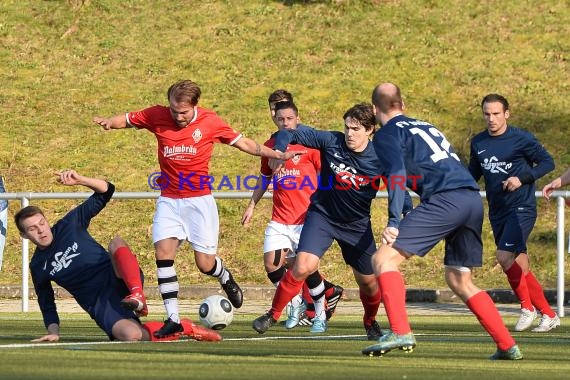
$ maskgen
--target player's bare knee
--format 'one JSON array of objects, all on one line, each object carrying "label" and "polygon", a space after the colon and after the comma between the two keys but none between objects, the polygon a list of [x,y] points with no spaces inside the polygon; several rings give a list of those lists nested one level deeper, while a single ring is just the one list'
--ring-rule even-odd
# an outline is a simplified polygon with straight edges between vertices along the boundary
[{"label": "player's bare knee", "polygon": [[[155,253],[155,258],[158,260],[174,260],[176,257],[177,250],[180,244],[179,240],[175,238],[167,238],[154,243]],[[197,260],[197,254],[195,253],[196,262]]]},{"label": "player's bare knee", "polygon": [[119,236],[118,235],[114,237],[109,244],[109,252],[113,254],[117,251],[116,250],[122,247],[128,247],[128,246],[125,240],[124,240]]},{"label": "player's bare knee", "polygon": [[295,265],[294,267],[290,269],[294,278],[298,280],[306,279],[309,275],[316,271],[319,268],[308,267],[310,266],[299,265]]},{"label": "player's bare knee", "polygon": [[512,266],[515,261],[515,254],[511,252],[500,250],[499,249],[496,253],[496,257],[497,261],[501,266],[503,270],[507,270]]},{"label": "player's bare knee", "polygon": [[117,340],[122,341],[139,341],[143,340],[143,329],[138,323],[131,319],[121,319],[114,325],[112,331],[113,335]]},{"label": "player's bare knee", "polygon": [[452,291],[463,299],[465,295],[469,292],[472,285],[471,274],[471,269],[467,267],[463,266],[453,266],[445,265],[445,278],[447,283],[449,287]]},{"label": "player's bare knee", "polygon": [[373,297],[378,291],[378,284],[375,280],[373,284],[372,282],[367,282],[359,283],[359,289],[365,294],[370,297]]},{"label": "player's bare knee", "polygon": [[397,268],[405,260],[411,256],[404,252],[388,246],[383,245],[372,258],[372,263],[375,268],[380,268],[384,267]]},{"label": "player's bare knee", "polygon": [[117,335],[120,335],[116,338],[121,341],[141,341],[143,338],[142,332],[135,329],[130,329],[127,331],[125,331]]}]

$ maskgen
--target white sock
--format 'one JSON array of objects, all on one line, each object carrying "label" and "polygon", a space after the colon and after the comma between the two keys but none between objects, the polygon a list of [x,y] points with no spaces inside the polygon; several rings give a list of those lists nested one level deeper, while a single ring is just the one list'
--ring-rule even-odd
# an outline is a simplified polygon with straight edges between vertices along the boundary
[{"label": "white sock", "polygon": [[317,287],[308,289],[313,300],[315,311],[315,318],[326,320],[325,305],[325,288],[324,283],[322,280]]},{"label": "white sock", "polygon": [[167,267],[157,267],[157,275],[159,287],[159,290],[161,294],[166,311],[167,316],[173,321],[180,324],[179,310],[177,297],[179,290],[179,284],[174,266],[169,266]]}]

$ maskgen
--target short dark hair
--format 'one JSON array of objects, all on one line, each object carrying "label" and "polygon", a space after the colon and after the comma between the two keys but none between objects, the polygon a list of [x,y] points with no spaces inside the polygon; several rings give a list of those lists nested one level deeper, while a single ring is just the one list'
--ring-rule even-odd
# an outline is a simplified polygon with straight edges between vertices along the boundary
[{"label": "short dark hair", "polygon": [[190,80],[180,80],[170,86],[167,92],[167,96],[168,100],[172,99],[178,102],[184,102],[188,103],[193,106],[197,106],[201,93],[200,87],[194,82]]},{"label": "short dark hair", "polygon": [[483,108],[484,104],[487,103],[496,102],[500,102],[503,106],[503,110],[505,111],[509,110],[509,104],[507,100],[504,96],[494,93],[492,93],[487,95],[482,99],[481,104],[481,108]]},{"label": "short dark hair", "polygon": [[15,215],[14,217],[14,221],[18,229],[21,233],[25,233],[25,231],[22,225],[22,221],[37,214],[40,214],[45,217],[42,210],[39,207],[35,206],[26,206],[18,211]]},{"label": "short dark hair", "polygon": [[278,102],[287,101],[293,102],[293,96],[291,93],[284,89],[277,89],[269,95],[268,100],[269,104]]},{"label": "short dark hair", "polygon": [[298,115],[298,109],[294,102],[290,101],[280,101],[275,104],[275,110],[276,114],[279,110],[286,109],[290,109],[294,110],[295,114]]},{"label": "short dark hair", "polygon": [[356,104],[346,111],[343,116],[343,121],[350,117],[352,119],[356,121],[364,127],[366,131],[374,130],[376,125],[376,120],[372,104],[363,102]]}]

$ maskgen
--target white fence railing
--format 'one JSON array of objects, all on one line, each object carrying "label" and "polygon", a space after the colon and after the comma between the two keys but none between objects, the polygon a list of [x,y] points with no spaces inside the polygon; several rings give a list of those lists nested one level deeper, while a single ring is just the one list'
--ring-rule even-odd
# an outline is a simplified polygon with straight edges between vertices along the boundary
[{"label": "white fence railing", "polygon": [[[564,212],[565,204],[565,198],[570,198],[570,191],[555,191],[551,196],[557,200],[557,225],[556,229],[557,239],[557,301],[558,315],[564,318],[564,281],[565,241],[565,216]],[[19,200],[22,207],[26,207],[31,199],[86,199],[93,193],[89,192],[46,193],[20,192],[22,193],[0,193],[0,199],[15,200]],[[29,286],[28,282],[29,274],[29,243],[27,239],[22,239],[22,311],[26,313],[29,309]],[[159,192],[115,192],[112,199],[153,199],[158,198]],[[252,192],[213,192],[213,197],[221,199],[247,199],[251,198]],[[377,198],[387,198],[387,192],[378,192]],[[543,198],[542,193],[538,191],[534,194],[538,198]],[[263,198],[270,198],[271,194],[266,193]],[[485,197],[485,192],[480,192],[482,197]],[[570,240],[568,250],[570,254]]]}]

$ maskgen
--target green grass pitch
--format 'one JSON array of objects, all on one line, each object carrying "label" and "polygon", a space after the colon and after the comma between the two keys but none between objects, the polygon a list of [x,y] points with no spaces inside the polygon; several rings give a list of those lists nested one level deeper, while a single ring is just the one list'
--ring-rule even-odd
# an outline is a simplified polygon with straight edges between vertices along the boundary
[{"label": "green grass pitch", "polygon": [[[259,335],[250,328],[254,315],[238,315],[231,326],[221,332],[225,340],[216,343],[187,340],[164,343],[125,343],[109,342],[104,335],[85,314],[62,314],[62,339],[56,344],[31,344],[30,340],[44,333],[43,324],[39,313],[0,313],[0,378],[5,379],[198,379],[269,379],[273,378],[356,379],[496,379],[534,378],[555,379],[567,378],[570,371],[570,338],[568,327],[564,326],[545,334],[526,332],[513,334],[525,356],[523,361],[492,362],[487,359],[495,351],[495,345],[472,316],[410,316],[418,344],[412,353],[393,351],[380,358],[372,358],[361,355],[361,349],[370,344],[365,338],[359,315],[334,316],[326,334],[310,334],[306,326],[287,331],[282,325],[277,325],[265,334]],[[508,325],[514,324],[516,318],[510,317],[505,320]]]}]

